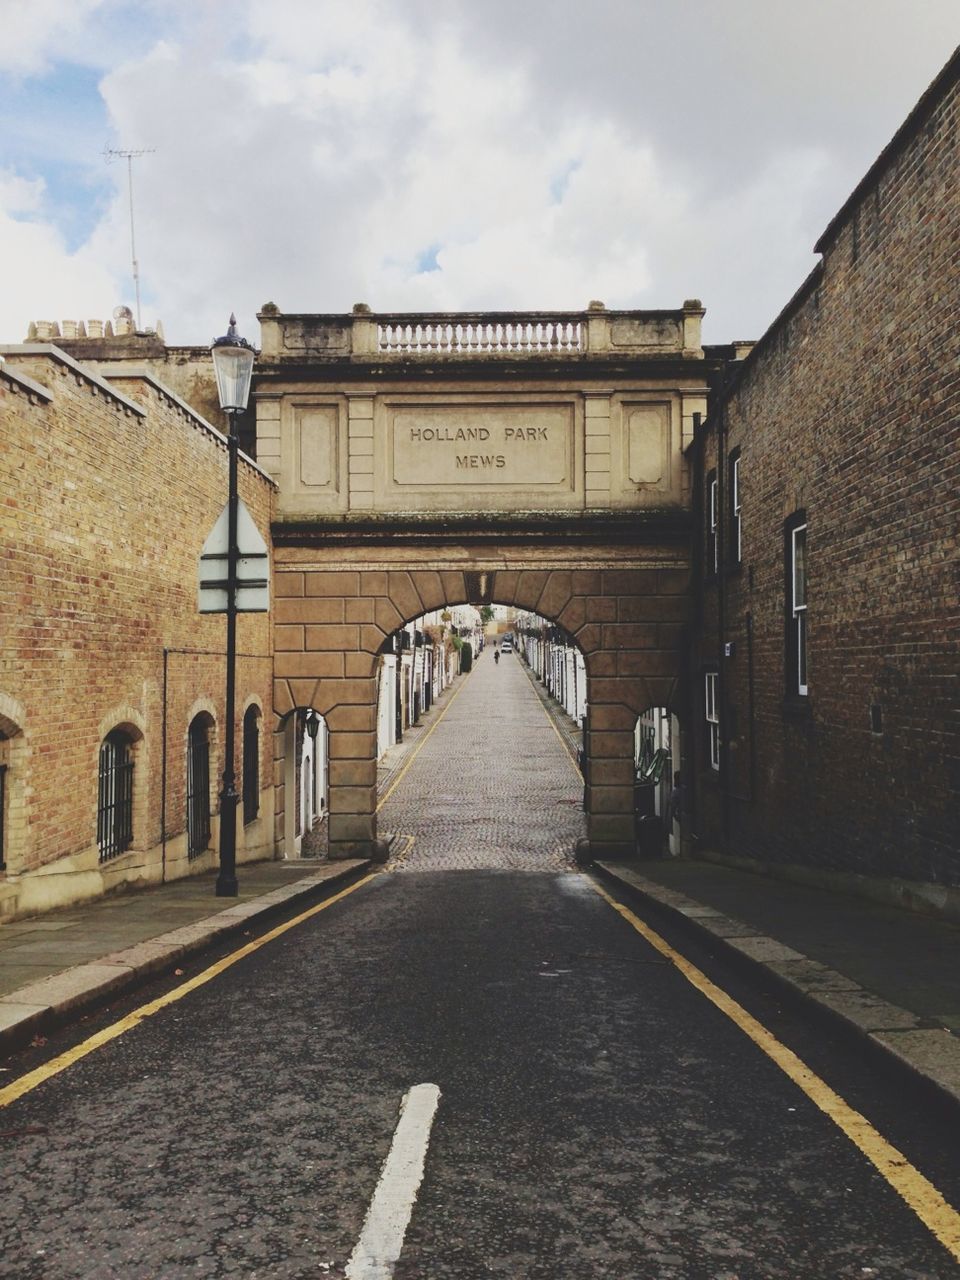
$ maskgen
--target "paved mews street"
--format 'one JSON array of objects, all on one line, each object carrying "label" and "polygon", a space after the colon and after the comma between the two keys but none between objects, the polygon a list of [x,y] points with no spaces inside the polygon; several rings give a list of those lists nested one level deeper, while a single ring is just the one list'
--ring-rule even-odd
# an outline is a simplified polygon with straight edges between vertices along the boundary
[{"label": "paved mews street", "polygon": [[[408,1280],[723,1280],[951,1277],[959,1268],[944,1243],[957,1242],[955,1218],[913,1164],[889,1169],[900,1190],[878,1171],[888,1151],[870,1124],[848,1125],[859,1146],[841,1128],[844,1102],[801,1067],[753,1034],[751,1021],[698,988],[667,946],[650,942],[573,865],[569,853],[581,830],[580,779],[520,661],[484,654],[384,793],[380,829],[396,834],[394,862],[140,1021],[8,1105],[2,1112],[3,1189],[0,1198],[0,1276],[28,1280],[212,1277],[393,1277]],[[937,1184],[956,1201],[957,1159],[917,1116],[910,1159],[932,1150]],[[144,1004],[144,992],[59,1040],[57,1053]],[[875,1112],[904,1128],[896,1097],[879,1081]],[[825,1056],[842,1083],[857,1069],[839,1050]],[[816,1032],[784,1026],[796,1040],[826,1060]],[[762,1016],[780,1013],[760,996],[734,992]],[[175,982],[199,977],[204,960]]]}]

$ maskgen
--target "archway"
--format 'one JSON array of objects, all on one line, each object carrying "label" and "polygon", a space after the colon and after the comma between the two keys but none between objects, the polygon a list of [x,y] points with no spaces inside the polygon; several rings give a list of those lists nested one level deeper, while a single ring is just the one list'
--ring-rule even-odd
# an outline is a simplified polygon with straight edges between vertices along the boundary
[{"label": "archway", "polygon": [[278,789],[280,800],[276,807],[277,837],[284,859],[316,857],[317,843],[313,838],[314,829],[326,813],[329,789],[329,730],[326,720],[311,703],[293,707],[279,719],[275,736],[274,773],[281,780]]},{"label": "archway", "polygon": [[681,625],[685,610],[687,571],[670,567],[580,569],[564,567],[465,570],[452,568],[356,569],[319,567],[317,552],[293,548],[278,555],[276,589],[275,711],[284,722],[297,707],[313,707],[325,718],[329,731],[329,848],[331,858],[386,857],[376,826],[377,732],[377,662],[388,636],[422,614],[464,603],[511,605],[549,620],[573,637],[585,657],[589,711],[585,731],[587,840],[581,857],[630,856],[634,851],[634,731],[638,716],[650,705],[668,705],[680,672]]}]

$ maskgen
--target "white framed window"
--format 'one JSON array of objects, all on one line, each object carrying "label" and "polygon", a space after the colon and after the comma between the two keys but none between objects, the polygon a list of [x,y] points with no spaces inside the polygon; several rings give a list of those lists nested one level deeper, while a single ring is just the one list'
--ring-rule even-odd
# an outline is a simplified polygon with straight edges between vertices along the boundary
[{"label": "white framed window", "polygon": [[718,485],[716,472],[711,472],[708,478],[708,526],[707,549],[707,571],[715,575],[718,571],[718,531],[717,527],[718,513]]},{"label": "white framed window", "polygon": [[733,565],[739,565],[742,561],[741,515],[740,470],[740,454],[738,450],[731,454],[729,467],[730,485],[730,548]]},{"label": "white framed window", "polygon": [[808,694],[807,654],[807,558],[806,545],[807,523],[801,513],[787,522],[787,590],[788,606],[786,648],[788,693],[804,696]]},{"label": "white framed window", "polygon": [[710,764],[712,769],[719,770],[720,756],[720,734],[718,692],[718,672],[705,672],[705,718],[707,730]]}]

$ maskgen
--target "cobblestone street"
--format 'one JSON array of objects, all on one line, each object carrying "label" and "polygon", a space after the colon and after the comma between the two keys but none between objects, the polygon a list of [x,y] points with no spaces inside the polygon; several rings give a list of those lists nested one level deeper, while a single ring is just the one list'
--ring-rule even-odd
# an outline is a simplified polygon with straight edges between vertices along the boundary
[{"label": "cobblestone street", "polygon": [[379,831],[396,835],[391,871],[418,871],[491,869],[558,872],[574,869],[573,853],[576,842],[585,832],[580,774],[517,655],[505,655],[497,666],[490,646],[458,688],[405,771],[399,772],[379,814]]}]

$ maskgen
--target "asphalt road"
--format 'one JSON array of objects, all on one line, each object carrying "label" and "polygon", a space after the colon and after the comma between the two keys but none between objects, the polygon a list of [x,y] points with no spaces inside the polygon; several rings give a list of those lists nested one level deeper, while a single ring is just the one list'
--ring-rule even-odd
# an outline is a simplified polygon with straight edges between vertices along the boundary
[{"label": "asphalt road", "polygon": [[[403,818],[415,840],[406,859],[36,1089],[1,1113],[0,1276],[28,1280],[212,1277],[343,1277],[391,1143],[402,1096],[415,1085],[433,1083],[441,1092],[419,1193],[394,1276],[399,1280],[719,1280],[953,1277],[960,1268],[850,1141],[765,1055],[599,896],[586,875],[554,867],[558,847],[551,823],[569,824],[570,805],[556,803],[578,784],[556,735],[542,736],[523,671],[499,664],[519,720],[497,736],[498,808],[513,832],[518,808],[526,805],[532,863],[497,870],[495,817],[462,790],[463,811],[484,850],[480,867],[460,869],[448,850],[449,789],[425,749],[397,788],[419,786],[419,804]],[[481,663],[429,741],[439,750],[473,760],[476,747],[462,750],[495,675]],[[535,758],[543,800],[511,797],[508,776]],[[438,809],[434,836],[428,816],[432,784]],[[431,840],[445,869],[430,868]]]}]

